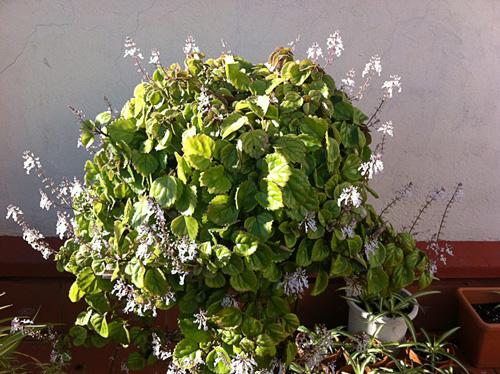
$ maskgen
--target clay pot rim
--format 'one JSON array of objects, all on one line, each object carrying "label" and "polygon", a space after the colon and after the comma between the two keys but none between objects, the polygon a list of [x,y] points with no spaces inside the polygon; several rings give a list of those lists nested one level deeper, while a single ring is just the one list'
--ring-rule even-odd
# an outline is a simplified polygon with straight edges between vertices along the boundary
[{"label": "clay pot rim", "polygon": [[483,330],[496,331],[500,331],[500,323],[488,323],[483,320],[472,306],[473,302],[470,301],[466,294],[470,292],[472,293],[479,292],[485,292],[493,290],[500,291],[500,287],[459,287],[457,290],[457,295],[460,303],[465,309],[469,310],[474,320],[470,322],[473,323],[479,328]]}]

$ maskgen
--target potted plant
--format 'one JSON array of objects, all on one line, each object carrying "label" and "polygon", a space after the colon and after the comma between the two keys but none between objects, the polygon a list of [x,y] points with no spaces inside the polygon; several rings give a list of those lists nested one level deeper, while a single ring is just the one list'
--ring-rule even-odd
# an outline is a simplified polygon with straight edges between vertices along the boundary
[{"label": "potted plant", "polygon": [[328,329],[323,325],[317,325],[312,331],[303,325],[299,327],[295,340],[297,347],[297,355],[294,359],[290,369],[299,373],[314,373],[321,369],[324,373],[335,374],[335,367],[343,366],[341,364],[345,362],[342,353],[342,343],[345,338],[341,327],[337,327],[333,329]]},{"label": "potted plant", "polygon": [[372,335],[364,334],[357,334],[353,335],[346,333],[347,338],[342,345],[342,348],[346,362],[346,365],[338,369],[338,373],[354,373],[359,374],[376,370],[388,366],[394,357],[392,351],[392,349],[398,344],[382,342]]},{"label": "potted plant", "polygon": [[414,336],[411,336],[406,343],[399,344],[401,348],[405,347],[407,357],[416,364],[424,367],[433,372],[439,369],[442,370],[454,366],[458,366],[467,373],[466,367],[458,359],[455,355],[455,350],[454,345],[450,343],[446,340],[457,331],[460,327],[456,327],[447,331],[441,335],[432,334],[421,328],[420,332]]},{"label": "potted plant", "polygon": [[[355,297],[344,296],[347,300],[349,307],[349,316],[348,333],[358,333],[363,331],[369,334],[376,334],[376,337],[382,341],[389,341],[402,342],[406,340],[406,333],[409,327],[413,331],[412,320],[416,317],[419,307],[417,298],[426,295],[438,293],[440,291],[423,291],[413,294],[404,289],[397,293],[392,294],[388,297],[383,297],[377,294],[371,295],[362,292],[359,296]],[[411,335],[415,335],[414,330]]]},{"label": "potted plant", "polygon": [[459,302],[459,323],[461,327],[460,334],[460,342],[467,356],[473,365],[479,368],[492,367],[496,367],[500,365],[500,323],[491,321],[484,321],[476,309],[481,305],[487,306],[496,312],[500,311],[497,307],[500,302],[500,296],[495,292],[500,292],[500,288],[496,287],[462,287],[457,289],[457,294]]},{"label": "potted plant", "polygon": [[[20,209],[10,205],[7,213],[25,230],[25,239],[45,256],[55,255],[58,270],[76,275],[68,297],[73,301],[87,303],[70,331],[74,344],[102,346],[111,343],[138,348],[125,361],[129,369],[140,370],[147,364],[162,364],[176,370],[248,373],[258,368],[290,366],[298,351],[292,337],[301,323],[290,307],[309,287],[309,276],[316,278],[310,292],[313,297],[324,292],[331,277],[350,278],[354,289],[360,276],[368,294],[393,295],[418,278],[421,289],[432,281],[427,254],[416,248],[412,236],[406,233],[397,233],[367,202],[368,193],[377,196],[368,184],[370,178],[382,170],[381,147],[371,150],[371,131],[382,106],[400,86],[398,75],[384,83],[385,94],[376,112],[370,118],[352,104],[353,99],[317,62],[320,50],[312,48],[310,60],[294,61],[293,48],[276,48],[266,64],[253,64],[229,53],[208,61],[190,38],[186,46],[185,70],[178,65],[163,66],[156,49],[151,59],[157,70],[151,75],[141,66],[142,55],[131,39],[127,39],[125,56],[133,56],[144,78],[118,115],[111,108],[90,121],[72,108],[81,125],[80,143],[95,154],[86,164],[84,181],[64,179],[60,185],[45,176],[39,160],[30,152],[24,153],[26,172],[35,169],[53,195],[42,192],[42,207],[68,207],[74,215],[58,211],[57,233],[67,242],[58,250],[45,243],[42,234],[27,224]],[[160,330],[156,324],[157,311],[175,307],[180,310],[178,324],[181,334]],[[343,48],[338,31],[329,38],[328,66]],[[366,67],[369,75],[364,88],[375,73],[380,74],[380,61],[375,59]],[[380,127],[386,136],[389,124]]]}]

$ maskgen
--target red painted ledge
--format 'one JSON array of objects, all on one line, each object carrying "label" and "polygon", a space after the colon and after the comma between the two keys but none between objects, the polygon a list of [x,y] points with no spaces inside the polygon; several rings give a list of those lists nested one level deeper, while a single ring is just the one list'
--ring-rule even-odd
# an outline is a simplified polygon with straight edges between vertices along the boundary
[{"label": "red painted ledge", "polygon": [[[496,241],[449,241],[448,244],[452,245],[454,256],[448,256],[446,265],[439,263],[437,276],[442,279],[456,278],[460,279],[481,278],[500,278],[500,242]],[[31,248],[21,237],[5,236],[0,236],[0,277],[73,277],[69,273],[59,273],[56,269],[53,259],[44,260],[41,254]],[[54,248],[58,248],[63,242],[57,238],[52,237],[47,240]],[[417,247],[425,251],[427,242],[417,242]]]},{"label": "red painted ledge", "polygon": [[[452,246],[453,256],[447,256],[447,261],[445,265],[438,261],[438,269],[437,276],[442,279],[449,279],[454,278],[459,279],[482,278],[500,278],[500,242],[496,241],[448,241],[447,243]],[[417,247],[425,251],[427,244],[426,242],[417,242]]]}]

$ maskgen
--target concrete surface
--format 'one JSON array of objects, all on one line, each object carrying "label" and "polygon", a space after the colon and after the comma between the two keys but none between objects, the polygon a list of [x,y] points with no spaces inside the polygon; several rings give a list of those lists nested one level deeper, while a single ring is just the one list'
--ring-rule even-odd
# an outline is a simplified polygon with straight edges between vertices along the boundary
[{"label": "concrete surface", "polygon": [[[48,236],[55,236],[55,212],[43,212],[38,208],[40,180],[22,170],[22,154],[27,148],[39,156],[48,174],[58,182],[62,176],[82,176],[84,162],[89,156],[83,149],[76,149],[78,125],[67,105],[80,109],[91,119],[107,108],[101,97],[105,94],[117,110],[131,97],[134,86],[142,80],[132,60],[123,58],[125,36],[132,36],[144,54],[146,66],[151,48],[159,48],[164,64],[184,61],[182,48],[187,35],[193,35],[197,44],[208,57],[218,57],[222,50],[220,39],[224,38],[232,52],[254,62],[264,62],[277,45],[285,45],[301,34],[302,39],[296,50],[296,58],[306,58],[306,50],[317,40],[325,50],[327,37],[338,28],[342,33],[345,51],[327,70],[339,83],[349,69],[356,67],[356,85],[362,84],[361,72],[372,55],[379,54],[382,59],[382,76],[373,81],[366,97],[358,105],[369,115],[383,94],[381,87],[391,74],[400,74],[403,88],[386,106],[380,120],[394,122],[394,138],[389,139],[384,157],[386,173],[376,176],[371,184],[382,196],[376,204],[381,209],[401,185],[413,180],[415,201],[395,208],[388,217],[399,227],[409,225],[430,188],[443,186],[450,192],[459,180],[465,184],[466,199],[451,210],[443,238],[458,241],[500,240],[500,195],[495,192],[500,184],[499,161],[500,75],[498,69],[500,58],[500,2],[494,0],[472,1],[459,0],[383,1],[342,0],[338,1],[239,1],[67,0],[23,1],[5,0],[0,2],[0,202],[0,210],[5,211],[8,204],[17,204],[24,210],[27,219]],[[437,228],[445,203],[440,201],[428,213],[418,229],[420,241],[429,238]],[[21,235],[14,222],[0,219],[0,235]]]}]

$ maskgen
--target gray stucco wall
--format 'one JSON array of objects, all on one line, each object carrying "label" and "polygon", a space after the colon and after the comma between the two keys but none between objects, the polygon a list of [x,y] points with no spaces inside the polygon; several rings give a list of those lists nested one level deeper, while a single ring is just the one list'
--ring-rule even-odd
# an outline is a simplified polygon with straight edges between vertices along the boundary
[{"label": "gray stucco wall", "polygon": [[[132,94],[134,86],[142,80],[132,60],[123,58],[125,36],[132,36],[148,60],[149,50],[159,48],[164,63],[183,62],[184,56],[182,49],[186,37],[193,34],[197,44],[208,57],[218,57],[222,50],[220,39],[224,38],[232,52],[254,62],[264,62],[277,45],[285,45],[301,34],[302,39],[296,50],[296,58],[304,58],[312,42],[317,41],[325,48],[326,38],[338,28],[342,33],[345,51],[327,70],[339,83],[348,70],[355,67],[357,71],[357,84],[361,84],[361,72],[372,55],[378,54],[382,57],[383,74],[373,82],[367,96],[357,105],[369,115],[383,93],[380,88],[390,74],[400,74],[403,88],[385,107],[381,121],[393,120],[395,138],[389,139],[384,157],[385,173],[375,177],[371,185],[381,196],[375,205],[382,208],[401,185],[413,180],[415,201],[396,207],[389,216],[397,227],[410,223],[430,188],[444,186],[450,192],[459,180],[465,185],[466,199],[452,209],[444,236],[448,240],[500,240],[500,196],[497,191],[500,184],[500,101],[500,2],[494,0],[470,1],[459,0],[363,1],[242,1],[60,0],[32,1],[2,0],[0,6],[0,207],[4,212],[9,203],[19,205],[24,211],[27,219],[48,236],[54,236],[55,212],[43,212],[38,208],[40,180],[22,170],[22,154],[27,148],[39,156],[48,174],[58,182],[62,176],[82,176],[84,161],[89,157],[86,151],[77,148],[78,124],[66,106],[71,105],[81,110],[90,118],[107,109],[102,99],[104,93],[118,110]],[[436,229],[445,203],[441,202],[428,212],[418,238],[425,241]],[[0,219],[0,235],[19,235],[20,231],[14,222]]]}]

